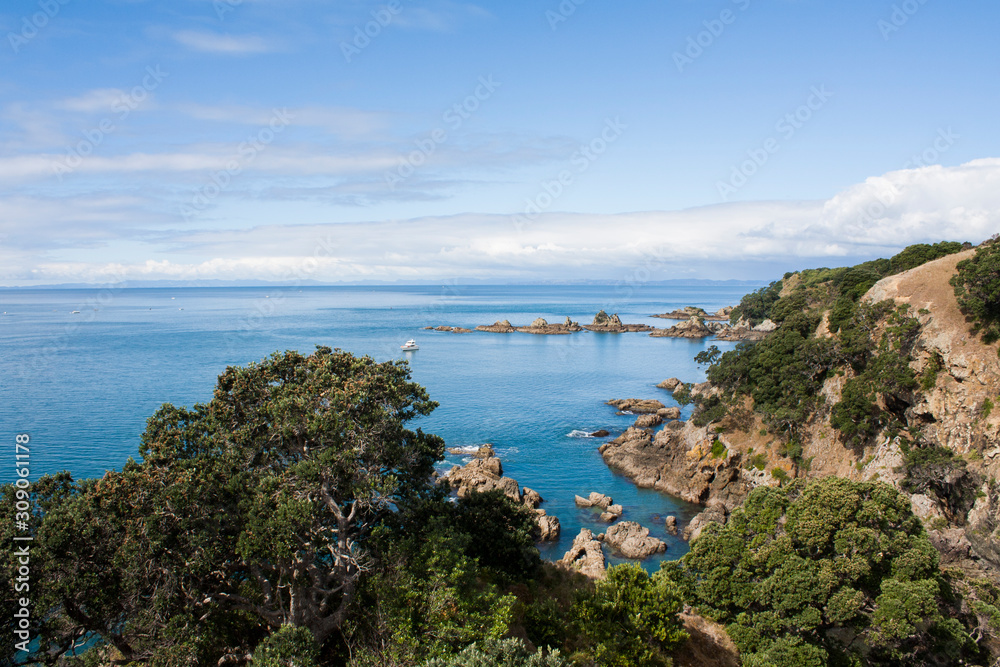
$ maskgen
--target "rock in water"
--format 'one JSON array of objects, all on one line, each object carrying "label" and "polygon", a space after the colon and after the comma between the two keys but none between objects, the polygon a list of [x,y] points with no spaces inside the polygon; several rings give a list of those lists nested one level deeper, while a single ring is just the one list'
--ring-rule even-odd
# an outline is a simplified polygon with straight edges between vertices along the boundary
[{"label": "rock in water", "polygon": [[677,520],[675,516],[670,515],[665,518],[665,527],[669,535],[677,535],[678,531],[677,524]]},{"label": "rock in water", "polygon": [[639,416],[634,424],[635,428],[652,428],[662,423],[662,418],[657,413],[651,414],[644,414]]},{"label": "rock in water", "polygon": [[610,435],[609,431],[601,429],[588,434],[592,437],[600,438],[601,437],[606,437]]},{"label": "rock in water", "polygon": [[613,399],[606,402],[606,404],[615,407],[622,412],[631,412],[637,414],[654,414],[665,407],[663,403],[657,400],[637,399]]},{"label": "rock in water", "polygon": [[675,390],[677,386],[681,384],[681,380],[675,377],[672,377],[658,384],[657,387],[663,389],[670,391]]},{"label": "rock in water", "polygon": [[539,529],[539,539],[542,541],[554,541],[558,539],[560,535],[561,529],[560,523],[557,517],[547,515],[544,510],[535,510],[539,513],[536,519]]},{"label": "rock in water", "polygon": [[542,328],[546,327],[548,323],[545,319],[541,318],[536,318],[530,325],[531,328]]},{"label": "rock in water", "polygon": [[600,543],[594,537],[593,532],[584,527],[574,540],[572,545],[558,564],[568,569],[575,570],[592,579],[604,579],[606,572],[606,560]]},{"label": "rock in water", "polygon": [[658,410],[656,414],[663,421],[669,421],[679,419],[681,414],[680,408],[676,407],[669,407]]},{"label": "rock in water", "polygon": [[529,488],[525,487],[522,494],[522,499],[525,504],[533,508],[537,508],[543,501],[542,497],[535,491]]},{"label": "rock in water", "polygon": [[644,559],[656,553],[660,553],[666,551],[666,544],[662,541],[649,535],[649,529],[631,521],[625,521],[607,528],[604,538],[604,542],[629,559]]}]

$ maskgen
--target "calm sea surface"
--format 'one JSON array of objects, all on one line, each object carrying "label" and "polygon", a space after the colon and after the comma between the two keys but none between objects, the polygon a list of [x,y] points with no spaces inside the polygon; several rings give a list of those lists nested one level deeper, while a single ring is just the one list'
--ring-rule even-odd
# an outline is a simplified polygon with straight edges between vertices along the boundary
[{"label": "calm sea surface", "polygon": [[[667,326],[672,323],[648,316],[693,304],[710,311],[736,303],[751,287],[644,286],[629,291],[611,286],[188,288],[83,290],[0,290],[0,444],[0,482],[14,480],[14,434],[26,432],[31,436],[31,477],[66,469],[78,477],[99,476],[135,455],[147,418],[164,402],[187,406],[210,400],[217,375],[228,365],[240,365],[288,348],[308,353],[320,344],[382,359],[407,359],[415,378],[441,406],[432,415],[412,424],[444,437],[449,447],[472,447],[492,442],[508,475],[543,495],[543,508],[561,520],[563,538],[542,548],[544,557],[559,558],[583,525],[601,532],[596,514],[574,507],[573,494],[606,493],[625,508],[624,518],[639,521],[668,542],[667,558],[683,556],[687,544],[664,533],[662,517],[675,513],[683,525],[698,509],[671,497],[638,488],[607,469],[596,450],[602,440],[579,436],[604,427],[615,435],[628,427],[635,417],[619,416],[604,401],[615,398],[655,398],[674,406],[668,393],[654,386],[669,376],[697,382],[705,377],[692,358],[713,342],[650,337],[639,333],[614,335],[583,332],[568,336],[438,333],[421,327],[443,324],[472,328],[506,318],[518,326],[540,317],[559,323],[567,316],[585,325],[600,308],[619,313],[624,322]],[[416,338],[421,350],[402,353],[398,347],[409,338]],[[450,454],[442,470],[466,459]]]}]

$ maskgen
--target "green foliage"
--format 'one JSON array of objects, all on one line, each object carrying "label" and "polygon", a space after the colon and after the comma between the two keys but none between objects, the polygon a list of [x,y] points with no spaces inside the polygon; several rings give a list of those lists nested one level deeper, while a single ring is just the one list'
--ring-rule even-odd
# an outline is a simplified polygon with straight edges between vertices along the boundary
[{"label": "green foliage", "polygon": [[34,502],[36,517],[33,581],[43,582],[33,594],[37,617],[41,620],[39,654],[64,651],[83,635],[131,660],[153,664],[214,664],[229,652],[248,654],[271,630],[287,625],[306,629],[323,649],[335,648],[372,554],[372,531],[400,506],[434,494],[431,474],[444,449],[440,438],[405,428],[410,419],[430,413],[436,405],[410,378],[405,362],[380,362],[321,347],[309,357],[293,352],[273,355],[259,364],[227,369],[220,377],[211,402],[190,409],[164,405],[148,422],[141,444],[142,464],[130,460],[120,472],[108,472],[102,479],[74,482],[66,475],[38,480]]},{"label": "green foliage", "polygon": [[951,280],[959,306],[972,324],[972,332],[981,335],[984,342],[988,344],[995,342],[1000,336],[1000,245],[995,237],[979,246],[973,257],[958,263],[956,273]]},{"label": "green foliage", "polygon": [[945,241],[933,244],[917,244],[909,246],[889,260],[890,267],[888,275],[897,274],[948,255],[958,253],[965,249],[966,245],[962,243]]},{"label": "green foliage", "polygon": [[968,634],[953,624],[945,625],[937,553],[926,536],[918,519],[912,515],[908,499],[886,484],[827,478],[807,482],[795,481],[782,488],[758,487],[724,526],[712,523],[693,544],[682,562],[693,594],[704,612],[725,624],[746,665],[788,665],[864,664],[869,665],[936,664],[931,657],[940,649],[942,636],[958,637],[959,653],[967,646]]},{"label": "green foliage", "polygon": [[742,318],[748,321],[752,327],[771,317],[771,309],[779,299],[782,288],[782,281],[775,281],[769,285],[761,288],[743,297],[740,303],[731,313],[730,321],[734,324]]},{"label": "green foliage", "polygon": [[545,654],[541,649],[531,654],[520,639],[509,638],[501,640],[488,640],[468,646],[455,656],[447,659],[435,658],[426,662],[423,667],[568,667],[568,663],[560,656],[558,650]]},{"label": "green foliage", "polygon": [[319,656],[319,649],[309,629],[286,625],[266,638],[254,651],[252,663],[254,667],[316,667]]},{"label": "green foliage", "polygon": [[722,419],[726,416],[729,410],[728,406],[717,396],[711,396],[706,399],[700,397],[696,400],[697,404],[697,408],[692,415],[692,422],[697,426],[704,426]]},{"label": "green foliage", "polygon": [[927,391],[933,389],[936,385],[938,376],[940,372],[944,367],[943,357],[936,351],[930,355],[921,375],[920,384],[922,390]]},{"label": "green foliage", "polygon": [[728,451],[724,443],[720,439],[715,439],[712,444],[711,451],[711,456],[716,459],[725,457]]},{"label": "green foliage", "polygon": [[847,442],[852,445],[857,446],[867,443],[885,424],[882,410],[876,405],[874,393],[869,387],[869,383],[857,378],[853,378],[845,383],[841,395],[841,400],[831,409],[830,424],[840,431]]},{"label": "green foliage", "polygon": [[682,606],[680,589],[667,570],[662,570],[651,576],[637,564],[624,564],[608,568],[606,580],[598,581],[594,593],[581,599],[574,608],[576,619],[586,638],[590,656],[599,667],[656,667],[670,664],[668,653],[688,639],[677,616]]},{"label": "green foliage", "polygon": [[747,467],[762,471],[765,469],[767,462],[767,456],[763,453],[756,453],[758,454],[753,454],[748,458]]},{"label": "green foliage", "polygon": [[735,350],[723,354],[719,361],[708,370],[708,379],[724,391],[737,395],[751,395],[755,408],[771,425],[793,434],[813,410],[825,375],[829,368],[831,350],[828,343],[811,337],[812,331],[818,322],[816,318],[800,313],[786,319],[776,331],[758,343],[740,343]]},{"label": "green foliage", "polygon": [[988,419],[991,414],[994,404],[990,398],[986,398],[983,402],[980,411],[980,415],[982,419]]},{"label": "green foliage", "polygon": [[716,345],[711,345],[709,348],[695,355],[694,359],[697,364],[713,364],[721,356],[721,352]]}]

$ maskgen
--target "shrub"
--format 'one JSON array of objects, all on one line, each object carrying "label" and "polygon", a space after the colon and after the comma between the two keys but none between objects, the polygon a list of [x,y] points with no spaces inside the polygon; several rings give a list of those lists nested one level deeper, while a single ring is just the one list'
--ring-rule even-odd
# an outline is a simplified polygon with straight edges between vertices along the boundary
[{"label": "shrub", "polygon": [[254,651],[252,664],[256,667],[315,667],[319,656],[319,649],[310,631],[305,628],[286,625],[266,638]]},{"label": "shrub", "polygon": [[959,306],[972,324],[972,333],[981,334],[984,342],[990,344],[1000,338],[1000,244],[994,238],[980,246],[973,257],[958,263],[956,273],[951,280]]},{"label": "shrub", "polygon": [[910,500],[887,484],[851,481],[832,477],[805,482],[800,479],[781,488],[757,487],[725,525],[710,524],[682,560],[686,578],[702,612],[725,624],[746,665],[867,665],[944,664],[932,657],[940,648],[939,636],[951,636],[960,653],[970,645],[962,626],[944,620],[937,553],[910,508]]},{"label": "shrub", "polygon": [[682,606],[681,589],[665,569],[651,576],[637,564],[632,563],[614,566],[608,569],[606,579],[597,582],[595,593],[582,599],[575,607],[575,616],[588,642],[588,648],[594,662],[601,667],[654,667],[670,665],[668,654],[687,639],[677,615]]},{"label": "shrub", "polygon": [[723,442],[719,439],[715,439],[712,444],[711,451],[711,456],[717,459],[725,457],[728,450]]},{"label": "shrub", "polygon": [[470,645],[453,657],[445,659],[439,658],[432,659],[424,663],[424,667],[568,667],[568,663],[561,657],[558,650],[545,654],[540,648],[534,653],[529,652],[521,640],[513,638],[498,640],[487,640]]}]

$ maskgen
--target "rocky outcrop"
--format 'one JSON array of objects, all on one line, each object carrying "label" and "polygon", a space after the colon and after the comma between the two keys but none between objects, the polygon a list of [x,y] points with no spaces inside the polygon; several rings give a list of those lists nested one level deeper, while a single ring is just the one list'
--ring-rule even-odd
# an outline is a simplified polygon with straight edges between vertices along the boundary
[{"label": "rocky outcrop", "polygon": [[539,530],[539,541],[555,541],[559,539],[561,531],[561,527],[558,518],[545,514],[545,510],[536,510],[542,513],[536,517]]},{"label": "rocky outcrop", "polygon": [[595,316],[592,324],[583,326],[583,328],[593,332],[604,333],[648,332],[655,328],[642,324],[623,324],[617,314],[608,315],[604,310],[600,310]]},{"label": "rocky outcrop", "polygon": [[481,325],[476,327],[476,331],[480,331],[494,333],[513,333],[518,330],[507,320],[503,320],[494,323],[493,325]]},{"label": "rocky outcrop", "polygon": [[717,502],[710,505],[704,510],[693,518],[690,523],[686,526],[682,534],[682,538],[689,541],[695,540],[709,523],[716,523],[724,525],[728,519],[729,512],[725,505],[720,502]]},{"label": "rocky outcrop", "polygon": [[649,535],[649,529],[633,521],[623,521],[608,528],[603,537],[603,542],[627,558],[632,559],[644,559],[656,553],[663,553],[666,549],[666,544],[662,541]]},{"label": "rocky outcrop", "polygon": [[542,541],[558,539],[561,528],[557,517],[547,515],[545,510],[538,508],[544,499],[537,492],[527,487],[522,492],[517,481],[503,475],[502,465],[491,445],[486,444],[477,451],[473,460],[464,466],[455,466],[440,480],[446,480],[461,499],[475,492],[487,492],[497,490],[518,503],[522,503],[535,512],[540,538]]},{"label": "rocky outcrop", "polygon": [[697,317],[692,317],[686,321],[666,329],[654,329],[649,335],[652,337],[667,337],[697,339],[703,338],[714,335],[715,331],[711,328],[705,325],[704,319]]},{"label": "rocky outcrop", "polygon": [[697,317],[707,321],[728,321],[733,307],[725,307],[713,314],[709,314],[702,308],[691,306],[681,309],[672,311],[667,313],[652,315],[652,317],[676,320],[688,320],[694,317]]},{"label": "rocky outcrop", "polygon": [[474,331],[468,328],[458,327],[454,327],[445,325],[435,326],[437,327],[432,326],[424,327],[425,330],[432,330],[441,332],[462,333],[471,333]]},{"label": "rocky outcrop", "polygon": [[634,423],[634,427],[643,429],[655,427],[662,423],[662,419],[657,412],[652,414],[644,414],[639,416]]},{"label": "rocky outcrop", "polygon": [[696,427],[689,423],[675,421],[668,424],[654,435],[643,429],[630,428],[619,437],[600,446],[599,451],[608,466],[628,477],[639,487],[655,489],[693,503],[706,504],[711,500],[718,500],[730,508],[739,505],[751,488],[740,465],[741,455],[728,447],[725,456],[717,458],[711,454],[715,433],[709,433],[705,427]]},{"label": "rocky outcrop", "polygon": [[610,405],[616,407],[620,413],[645,414],[655,414],[665,407],[661,401],[644,399],[613,399],[606,402],[606,405]]},{"label": "rocky outcrop", "polygon": [[609,436],[610,432],[604,429],[600,429],[589,434],[590,437],[600,438]]},{"label": "rocky outcrop", "polygon": [[656,414],[663,421],[669,421],[679,419],[681,415],[681,410],[677,407],[669,407],[658,410]]},{"label": "rocky outcrop", "polygon": [[724,341],[759,341],[775,330],[777,326],[774,322],[768,319],[754,326],[744,319],[740,319],[735,325],[723,327],[716,332],[716,339]]},{"label": "rocky outcrop", "polygon": [[669,391],[673,392],[678,386],[682,384],[681,380],[675,377],[672,377],[656,385],[659,388]]},{"label": "rocky outcrop", "polygon": [[571,547],[557,564],[563,567],[577,571],[592,579],[604,579],[606,572],[606,560],[600,543],[589,529],[583,528],[573,542]]},{"label": "rocky outcrop", "polygon": [[677,535],[678,531],[677,520],[675,516],[670,515],[665,518],[665,528],[668,534],[673,535]]},{"label": "rocky outcrop", "polygon": [[568,316],[563,324],[549,324],[544,318],[537,318],[528,327],[516,327],[518,332],[540,335],[564,335],[578,332],[583,330],[577,322],[573,322]]},{"label": "rocky outcrop", "polygon": [[613,504],[612,498],[604,494],[596,492],[591,492],[588,498],[584,498],[579,495],[575,496],[575,504],[580,508],[598,507],[602,509],[606,509]]}]

